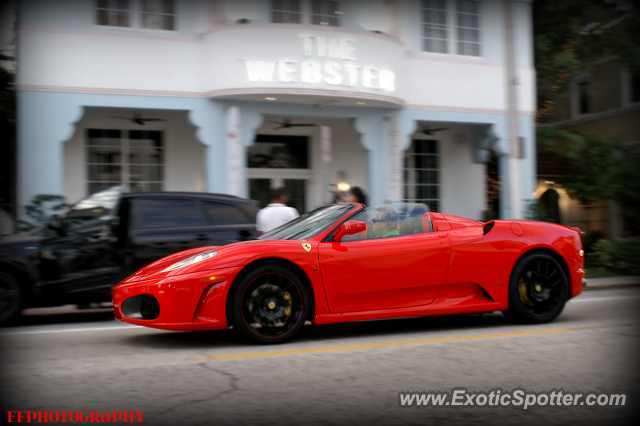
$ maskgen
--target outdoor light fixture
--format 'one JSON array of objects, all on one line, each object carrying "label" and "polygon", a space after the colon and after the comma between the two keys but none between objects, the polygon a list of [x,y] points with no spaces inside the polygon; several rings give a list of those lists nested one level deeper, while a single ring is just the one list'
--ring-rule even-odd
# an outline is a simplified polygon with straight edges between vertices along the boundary
[{"label": "outdoor light fixture", "polygon": [[266,97],[265,99],[270,101],[274,101],[278,99],[277,98],[271,97]]},{"label": "outdoor light fixture", "polygon": [[337,187],[338,191],[345,192],[349,191],[350,190],[350,186],[348,182],[347,181],[347,175],[345,171],[339,171],[338,174],[338,180]]}]

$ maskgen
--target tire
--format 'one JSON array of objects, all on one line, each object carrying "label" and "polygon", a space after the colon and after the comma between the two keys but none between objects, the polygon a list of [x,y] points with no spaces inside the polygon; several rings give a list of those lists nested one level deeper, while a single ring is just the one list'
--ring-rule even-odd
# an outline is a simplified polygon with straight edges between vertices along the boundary
[{"label": "tire", "polygon": [[0,325],[8,325],[14,322],[18,318],[21,311],[22,301],[23,298],[21,285],[19,283],[14,277],[5,272],[0,271]]},{"label": "tire", "polygon": [[273,344],[282,343],[293,337],[303,326],[309,311],[309,298],[305,286],[296,275],[284,267],[267,265],[258,268],[248,273],[236,288],[232,295],[232,311],[234,326],[244,337],[256,343],[263,344]]},{"label": "tire", "polygon": [[567,277],[558,261],[549,255],[538,253],[534,253],[525,256],[517,263],[512,272],[509,285],[509,309],[502,313],[509,319],[515,322],[533,324],[550,322],[559,316],[563,309],[567,300],[569,286]]}]

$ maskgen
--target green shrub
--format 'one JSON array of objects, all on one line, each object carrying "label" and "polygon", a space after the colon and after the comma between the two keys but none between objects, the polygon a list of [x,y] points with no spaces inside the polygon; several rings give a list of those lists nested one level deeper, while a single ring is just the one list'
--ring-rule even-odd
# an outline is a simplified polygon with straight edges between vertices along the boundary
[{"label": "green shrub", "polygon": [[538,199],[530,199],[525,201],[525,218],[527,219],[541,221],[550,222],[551,220],[548,214],[546,205]]},{"label": "green shrub", "polygon": [[66,210],[70,205],[66,203],[64,197],[59,195],[41,194],[33,197],[30,203],[24,207],[25,211],[25,219],[19,220],[17,224],[17,228],[18,232],[23,232],[28,231],[46,223],[49,217]]},{"label": "green shrub", "polygon": [[623,275],[635,275],[640,274],[640,263],[638,260],[638,254],[640,251],[640,238],[632,237],[626,238],[615,238],[611,241],[603,239],[598,240],[593,244],[590,262],[595,266],[603,268],[615,273]]}]

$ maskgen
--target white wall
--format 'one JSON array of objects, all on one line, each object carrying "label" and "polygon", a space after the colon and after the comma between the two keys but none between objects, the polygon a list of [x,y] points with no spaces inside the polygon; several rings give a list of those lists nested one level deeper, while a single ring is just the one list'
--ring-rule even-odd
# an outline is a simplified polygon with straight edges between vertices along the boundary
[{"label": "white wall", "polygon": [[486,209],[486,165],[474,163],[473,155],[474,139],[473,127],[469,125],[455,124],[444,122],[429,122],[428,127],[433,128],[447,127],[449,130],[437,132],[432,136],[416,133],[411,138],[420,139],[433,139],[439,141],[440,157],[440,200],[441,205],[440,212],[464,217],[481,221],[482,211]]},{"label": "white wall", "polygon": [[[19,47],[21,64],[17,84],[21,88],[101,93],[142,94],[172,94],[177,96],[213,97],[255,93],[290,93],[309,96],[311,90],[315,96],[386,97],[397,99],[396,104],[417,107],[500,113],[506,109],[504,87],[502,2],[488,0],[482,3],[482,57],[428,54],[415,49],[420,37],[419,23],[415,11],[420,9],[418,1],[399,1],[393,8],[395,22],[389,28],[397,28],[398,38],[385,34],[376,34],[362,29],[305,25],[253,24],[219,25],[205,35],[196,35],[192,29],[203,32],[206,28],[199,13],[213,13],[214,7],[201,7],[201,3],[180,2],[182,28],[176,32],[153,32],[130,29],[112,29],[93,25],[92,9],[87,2],[65,15],[65,10],[77,2],[57,2],[50,19],[37,19],[24,7],[25,21],[21,26]],[[522,111],[534,111],[535,72],[531,69],[530,4],[516,5],[516,44],[518,53],[519,107]],[[301,64],[305,61],[359,66],[358,85],[302,82],[300,74]],[[353,60],[319,57],[314,51],[310,57],[303,54],[303,35],[351,40]],[[286,61],[296,70],[288,75],[297,81],[279,81],[277,68],[270,81],[250,81],[246,61]],[[392,71],[397,75],[395,91],[364,87],[362,83],[363,66]],[[31,1],[25,3],[46,9],[53,2]],[[349,23],[365,11],[352,6],[348,8],[355,16],[349,18]]]}]

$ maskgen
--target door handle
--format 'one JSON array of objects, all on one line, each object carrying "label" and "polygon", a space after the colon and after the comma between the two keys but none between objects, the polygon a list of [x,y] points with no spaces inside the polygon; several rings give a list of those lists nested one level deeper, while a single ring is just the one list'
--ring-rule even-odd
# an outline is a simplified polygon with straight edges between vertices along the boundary
[{"label": "door handle", "polygon": [[201,241],[205,241],[209,239],[207,235],[205,234],[199,234],[196,236],[196,240]]},{"label": "door handle", "polygon": [[441,238],[447,238],[448,236],[448,234],[442,233],[438,234],[438,237]]}]

